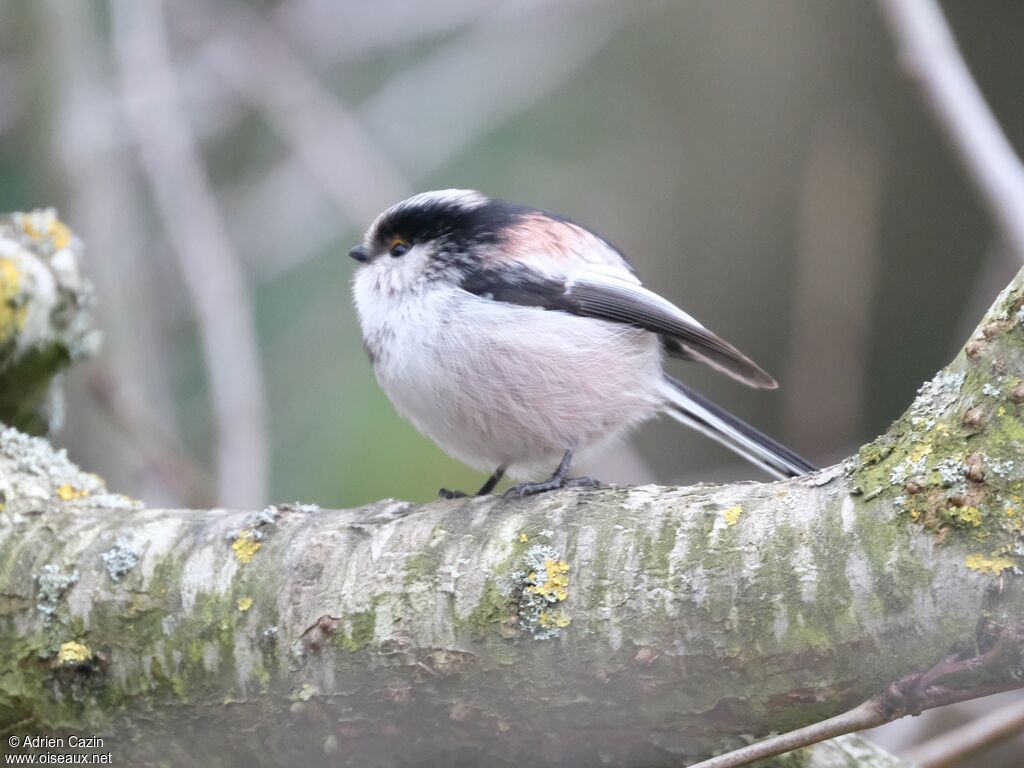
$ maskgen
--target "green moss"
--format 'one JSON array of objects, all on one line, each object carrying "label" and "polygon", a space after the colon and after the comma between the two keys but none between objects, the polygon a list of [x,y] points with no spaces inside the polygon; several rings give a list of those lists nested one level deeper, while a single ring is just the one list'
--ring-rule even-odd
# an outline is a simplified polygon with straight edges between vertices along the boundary
[{"label": "green moss", "polygon": [[472,613],[456,623],[457,629],[468,632],[473,639],[480,642],[497,632],[501,632],[503,628],[509,628],[516,614],[516,607],[514,597],[503,592],[498,586],[494,578],[488,577],[485,583],[484,592]]},{"label": "green moss", "polygon": [[334,641],[337,646],[348,652],[356,652],[370,645],[375,637],[376,621],[376,612],[373,608],[365,611],[350,614],[344,617],[343,621],[351,627],[350,631],[338,632],[334,637]]},{"label": "green moss", "polygon": [[434,579],[440,564],[440,556],[438,552],[427,549],[423,549],[406,558],[404,565],[405,583],[409,584],[419,581],[430,581]]},{"label": "green moss", "polygon": [[655,536],[645,536],[641,537],[642,547],[642,565],[644,572],[651,576],[664,580],[669,576],[671,554],[675,548],[679,526],[670,515],[665,517],[660,528]]},{"label": "green moss", "polygon": [[799,575],[793,560],[800,543],[797,531],[789,522],[779,522],[765,543],[762,571],[759,575],[759,584],[766,593],[781,595],[780,606],[765,603],[759,617],[757,636],[761,643],[775,646],[774,627],[777,610],[786,611],[787,637],[782,639],[785,644],[797,639],[791,633],[800,632],[802,600]]},{"label": "green moss", "polygon": [[[897,518],[898,525],[916,525],[938,537],[940,543],[967,543],[975,547],[982,543],[989,551],[1017,551],[1023,543],[1020,514],[1024,486],[1016,478],[1020,476],[1024,451],[1024,409],[1009,398],[1016,379],[1003,374],[1006,359],[1019,359],[1024,350],[1024,330],[1015,319],[1022,300],[1016,289],[1004,303],[1013,310],[1008,315],[990,314],[982,324],[986,338],[979,358],[961,357],[924,387],[910,410],[892,425],[889,433],[863,448],[851,465],[853,483],[866,495],[896,504],[904,513]],[[867,547],[871,569],[887,608],[900,609],[908,597],[905,584],[929,579],[929,571],[911,553],[891,553],[899,529],[876,523],[858,525],[858,532]],[[984,470],[982,480],[967,477],[967,462],[970,455],[978,456]],[[969,424],[962,423],[963,414],[970,409],[979,415]],[[884,556],[893,557],[891,568],[885,568]]]},{"label": "green moss", "polygon": [[842,500],[837,497],[828,504],[812,527],[813,536],[809,544],[815,563],[817,575],[816,594],[819,601],[828,601],[843,609],[852,602],[852,592],[846,572],[849,556],[848,542],[845,537],[841,512]]},{"label": "green moss", "polygon": [[[730,579],[739,580],[743,579],[742,549],[739,543],[740,531],[738,527],[726,527],[718,531],[713,544],[702,554],[701,565],[710,573],[718,572],[728,574]],[[706,606],[707,613],[712,620],[729,628],[735,627],[736,619],[736,610],[735,597],[730,590],[721,590],[710,596]],[[741,637],[730,633],[729,638],[737,646],[742,644]],[[722,509],[716,506],[714,513],[716,520],[721,517]],[[710,511],[706,509],[705,516]]]},{"label": "green moss", "polygon": [[714,504],[704,504],[701,510],[703,514],[699,517],[695,516],[692,524],[686,530],[687,549],[681,563],[682,569],[686,571],[692,571],[699,567],[704,567],[706,555],[710,547],[711,534],[714,528],[716,518],[720,511],[719,507]]},{"label": "green moss", "polygon": [[12,645],[0,648],[0,724],[11,724],[0,727],[0,734],[5,736],[15,732],[25,722],[52,722],[39,708],[46,699],[40,696],[47,683],[48,669],[47,658],[50,654],[50,641],[42,634],[18,637],[12,625],[4,628],[5,636],[18,638]]},{"label": "green moss", "polygon": [[909,540],[900,530],[902,523],[897,519],[888,519],[878,515],[877,510],[857,505],[854,520],[854,530],[861,544],[861,548],[867,559],[869,571],[874,583],[873,595],[880,599],[884,610],[888,612],[899,612],[907,609],[914,595],[930,586],[933,572],[909,546]]},{"label": "green moss", "polygon": [[880,437],[874,441],[863,446],[859,449],[858,458],[862,467],[870,467],[878,464],[891,454],[895,446],[895,442],[889,433]]}]

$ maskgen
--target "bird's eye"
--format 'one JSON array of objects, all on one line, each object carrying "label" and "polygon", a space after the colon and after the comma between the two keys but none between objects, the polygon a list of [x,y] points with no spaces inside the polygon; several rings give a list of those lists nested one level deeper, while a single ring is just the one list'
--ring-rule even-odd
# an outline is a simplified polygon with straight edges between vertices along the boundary
[{"label": "bird's eye", "polygon": [[410,247],[408,243],[401,238],[394,238],[391,243],[389,250],[390,255],[395,258],[403,256],[409,251]]}]

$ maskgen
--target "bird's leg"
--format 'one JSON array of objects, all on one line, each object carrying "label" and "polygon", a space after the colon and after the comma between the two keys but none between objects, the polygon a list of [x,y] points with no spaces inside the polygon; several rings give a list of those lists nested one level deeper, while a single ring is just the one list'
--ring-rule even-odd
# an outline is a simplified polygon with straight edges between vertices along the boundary
[{"label": "bird's leg", "polygon": [[[506,468],[500,465],[491,475],[475,495],[482,496],[489,494],[500,481],[504,475]],[[464,498],[468,495],[464,492],[450,490],[445,488],[441,488],[438,493],[439,498],[448,499]]]},{"label": "bird's leg", "polygon": [[486,481],[476,493],[477,496],[482,496],[490,494],[503,477],[506,470],[506,466],[499,466]]},{"label": "bird's leg", "polygon": [[569,479],[568,474],[573,456],[573,448],[569,448],[565,452],[561,461],[554,473],[549,479],[541,482],[523,483],[514,486],[507,491],[505,495],[520,498],[566,487],[591,487],[599,485],[598,481],[588,477]]}]

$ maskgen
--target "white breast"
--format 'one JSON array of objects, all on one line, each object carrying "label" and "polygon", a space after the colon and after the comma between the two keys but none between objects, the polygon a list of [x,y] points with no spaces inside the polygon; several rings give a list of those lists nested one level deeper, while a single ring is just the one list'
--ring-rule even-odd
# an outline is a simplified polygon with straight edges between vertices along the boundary
[{"label": "white breast", "polygon": [[551,473],[566,449],[575,443],[578,451],[586,451],[653,415],[663,400],[658,389],[662,379],[660,346],[655,335],[626,326],[538,308],[524,307],[478,297],[442,282],[424,283],[405,291],[384,291],[369,269],[359,269],[354,288],[357,310],[378,381],[401,415],[453,457],[485,472],[507,465],[513,478],[542,477]]}]

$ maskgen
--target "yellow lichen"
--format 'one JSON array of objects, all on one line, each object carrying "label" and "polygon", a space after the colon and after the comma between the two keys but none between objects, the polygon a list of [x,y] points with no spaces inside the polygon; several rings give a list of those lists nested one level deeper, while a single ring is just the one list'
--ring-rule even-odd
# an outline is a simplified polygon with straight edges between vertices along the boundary
[{"label": "yellow lichen", "polygon": [[[569,564],[565,561],[548,559],[544,564],[547,578],[540,584],[536,584],[527,588],[535,594],[546,597],[551,596],[557,601],[564,601],[567,597],[567,589],[569,582],[567,574],[570,568]],[[535,572],[528,575],[528,581],[537,581],[537,575]]]},{"label": "yellow lichen", "polygon": [[529,541],[529,537],[527,533],[523,532],[519,534],[519,542],[522,543],[526,543]]},{"label": "yellow lichen", "polygon": [[251,562],[255,554],[262,546],[261,542],[257,541],[254,536],[252,528],[247,528],[240,533],[231,546],[238,561],[243,564],[247,564]]},{"label": "yellow lichen", "polygon": [[982,526],[983,520],[983,513],[978,507],[972,506],[958,508],[954,508],[950,510],[950,516],[957,521],[976,527]]},{"label": "yellow lichen", "polygon": [[71,231],[63,222],[55,217],[50,223],[49,231],[48,233],[56,250],[61,250],[65,248],[70,244],[71,238]]},{"label": "yellow lichen", "polygon": [[56,215],[54,209],[44,209],[22,214],[17,217],[17,224],[25,234],[34,241],[38,243],[48,239],[54,250],[58,251],[67,247],[70,243],[72,235],[70,230]]},{"label": "yellow lichen", "polygon": [[996,575],[1000,575],[1004,570],[1015,567],[1015,562],[1007,556],[989,556],[979,553],[974,553],[966,556],[965,561],[965,565],[970,569],[982,573],[990,573]]},{"label": "yellow lichen", "polygon": [[92,657],[92,651],[85,645],[75,641],[70,641],[61,644],[58,654],[58,660],[61,664],[72,665],[80,665],[89,661]]},{"label": "yellow lichen", "polygon": [[933,447],[930,441],[926,440],[917,444],[908,451],[907,458],[911,463],[916,464],[922,459],[931,454]]},{"label": "yellow lichen", "polygon": [[65,483],[58,487],[57,494],[62,500],[67,501],[85,497],[90,493],[86,490],[76,488],[70,484]]},{"label": "yellow lichen", "polygon": [[737,523],[743,511],[741,505],[736,505],[726,510],[723,514],[725,521],[728,526],[732,526]]},{"label": "yellow lichen", "polygon": [[237,599],[236,604],[238,611],[243,612],[248,611],[252,607],[254,600],[250,597],[243,597]]},{"label": "yellow lichen", "polygon": [[568,626],[569,620],[560,610],[555,610],[556,605],[568,599],[569,576],[570,566],[552,546],[534,545],[523,555],[524,565],[523,590],[518,603],[519,626],[527,631],[536,639],[547,639],[557,636],[563,627]]},{"label": "yellow lichen", "polygon": [[539,615],[539,623],[542,628],[550,628],[555,627],[561,629],[567,627],[571,622],[571,617],[567,616],[560,610],[553,613],[546,611],[541,611]]}]

